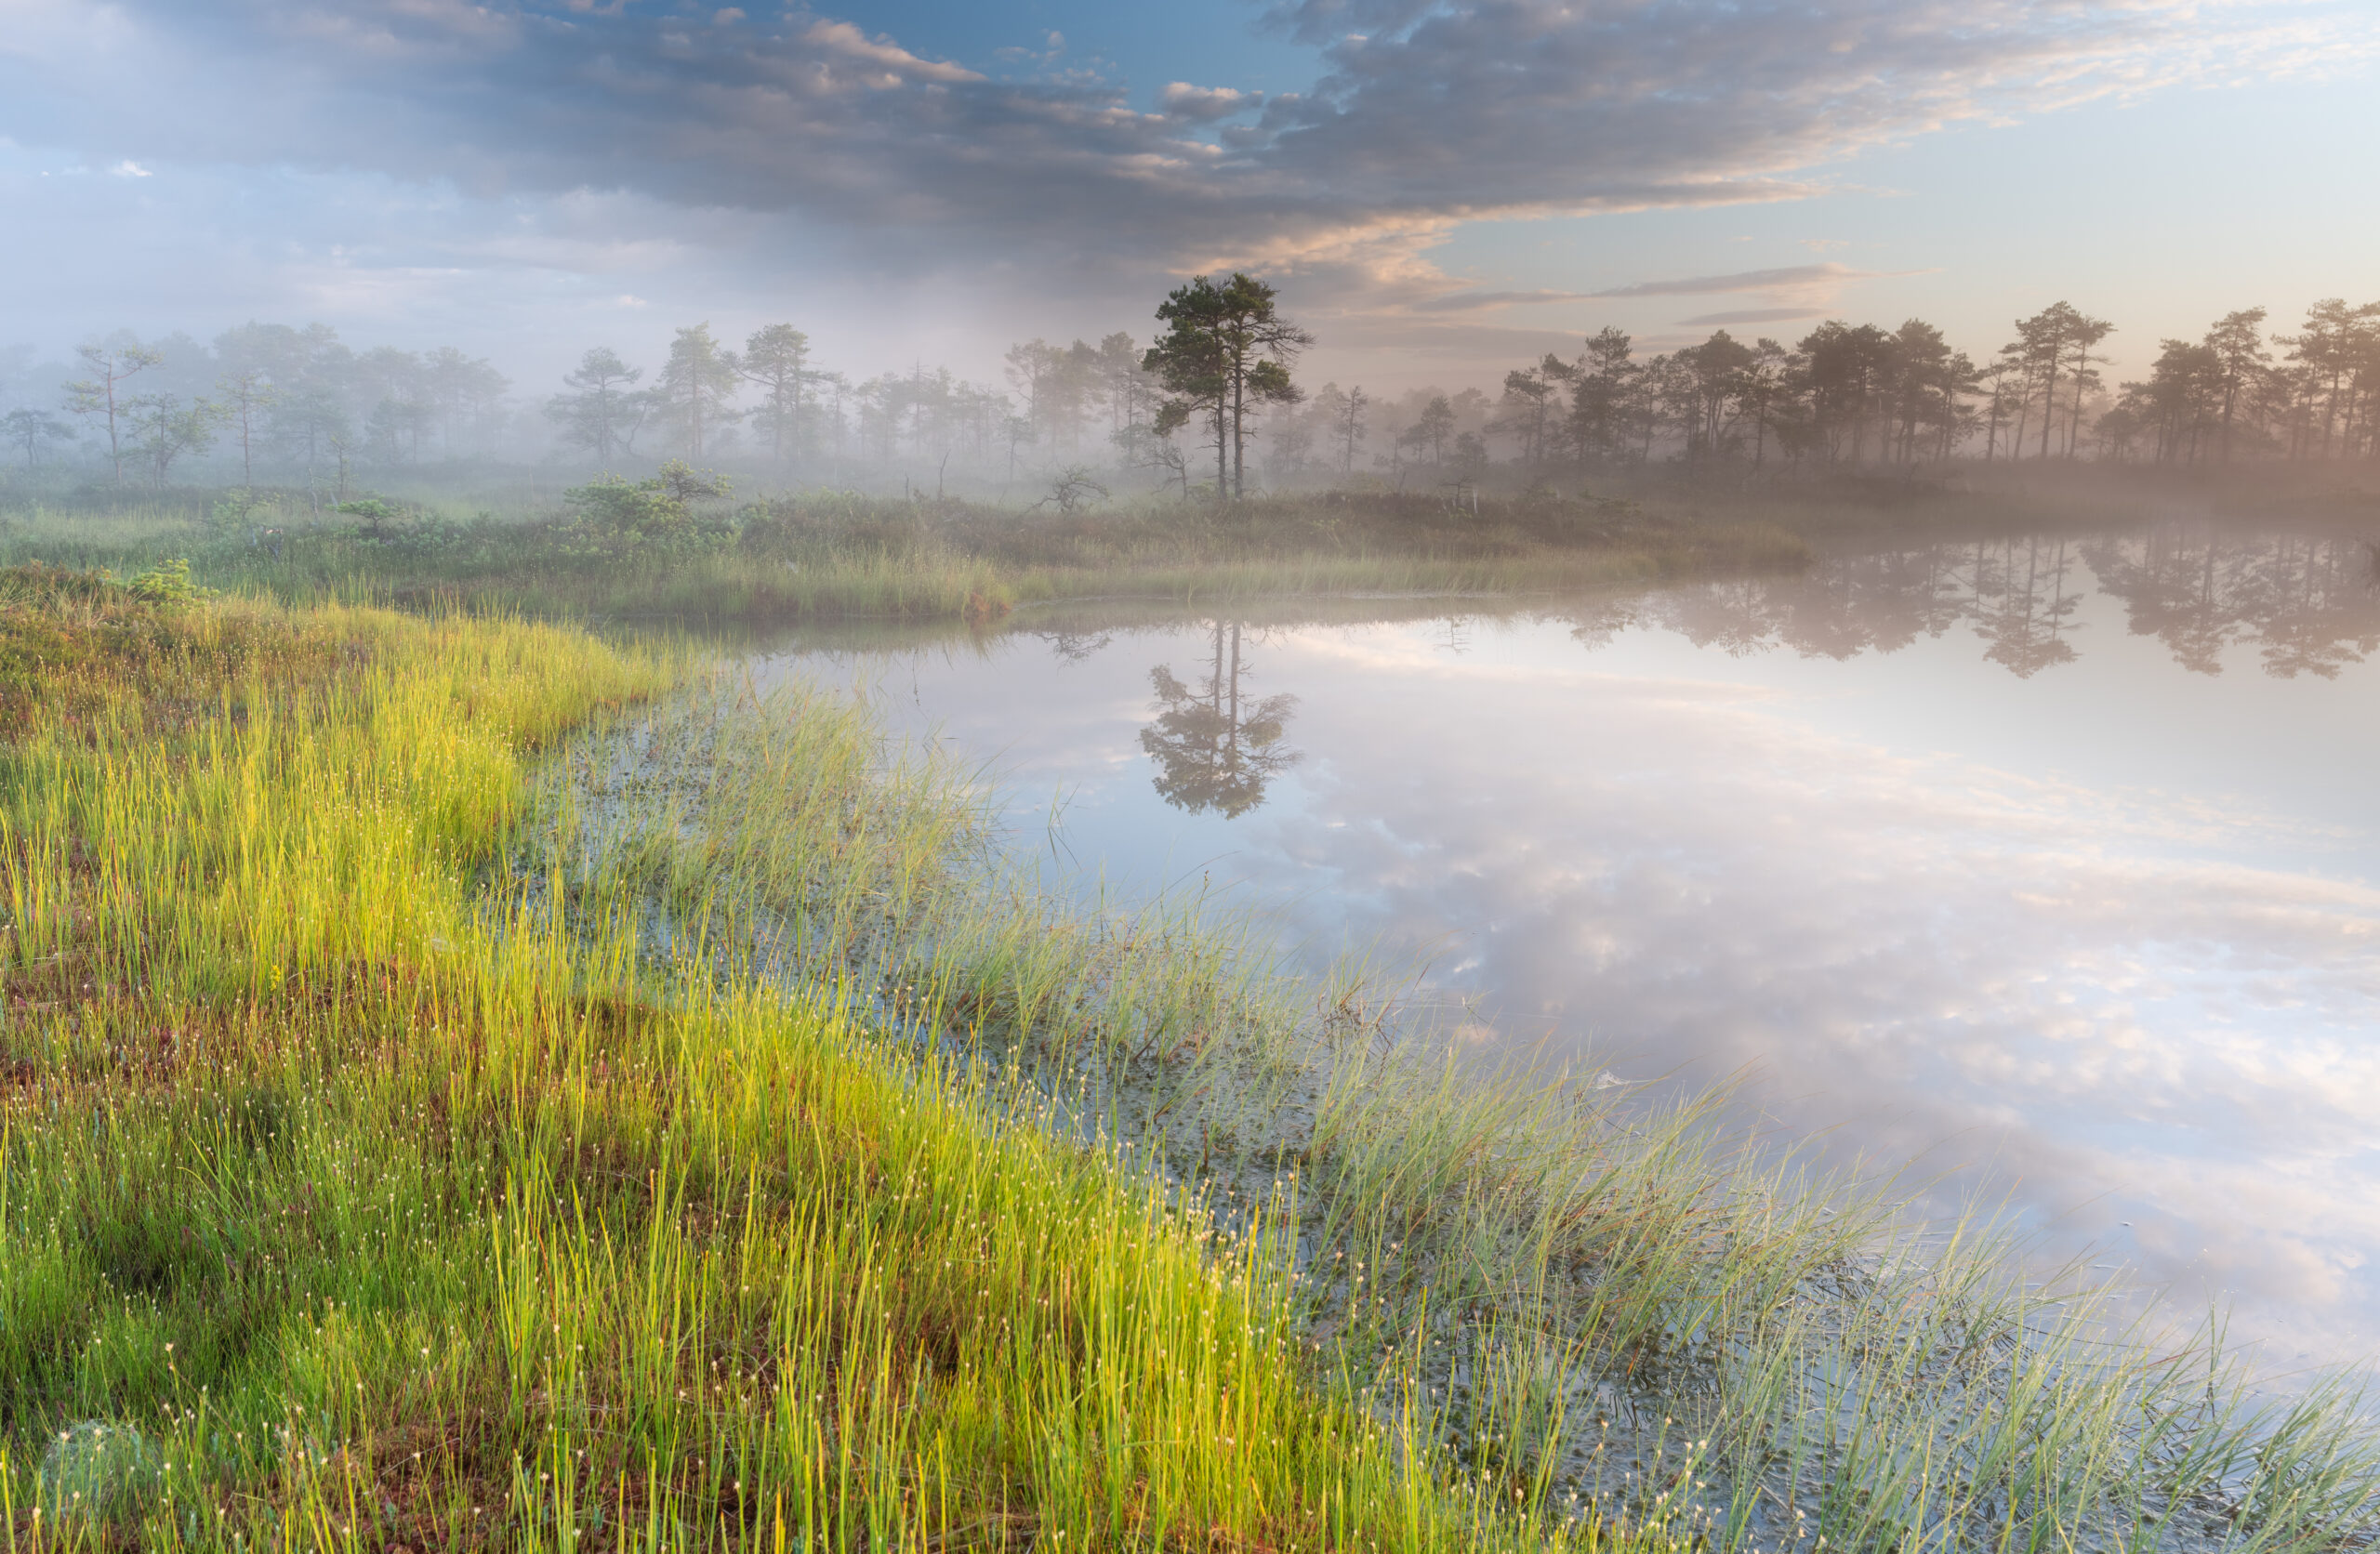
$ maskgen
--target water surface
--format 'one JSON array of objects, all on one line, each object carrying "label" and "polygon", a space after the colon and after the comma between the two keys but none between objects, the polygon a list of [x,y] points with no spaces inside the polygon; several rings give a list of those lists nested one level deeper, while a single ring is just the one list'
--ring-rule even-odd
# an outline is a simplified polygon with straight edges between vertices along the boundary
[{"label": "water surface", "polygon": [[1344,601],[1232,616],[1097,607],[1023,618],[987,639],[802,636],[760,654],[764,668],[861,681],[897,728],[946,741],[997,770],[1017,839],[1130,891],[1211,879],[1272,912],[1286,942],[1316,960],[1353,950],[1413,968],[1470,1043],[1545,1047],[1625,1078],[1706,1085],[1739,1078],[1744,1113],[1836,1159],[1915,1163],[1933,1213],[1980,1192],[2037,1229],[2044,1254],[2132,1267],[2187,1304],[2222,1294],[2281,1361],[2365,1356],[2380,1337],[2380,599],[2360,540],[2176,522],[2128,531],[1847,547],[1797,578],[1718,582],[1564,601]]}]

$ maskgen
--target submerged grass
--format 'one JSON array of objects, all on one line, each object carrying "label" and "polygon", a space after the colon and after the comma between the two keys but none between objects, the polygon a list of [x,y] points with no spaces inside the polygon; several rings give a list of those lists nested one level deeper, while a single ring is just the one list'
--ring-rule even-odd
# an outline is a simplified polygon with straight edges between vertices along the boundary
[{"label": "submerged grass", "polygon": [[532,759],[661,691],[682,668],[659,655],[518,622],[218,603],[160,610],[95,577],[0,573],[0,660],[13,711],[0,753],[0,1534],[9,1547],[397,1548],[1497,1547],[1543,1542],[1680,1547],[1668,1521],[1559,1521],[1447,1463],[1424,1438],[1337,1398],[1300,1346],[1279,1219],[1229,1225],[1031,1111],[996,1106],[979,1080],[886,1045],[851,985],[728,983],[651,952],[627,899],[575,902],[534,846]]},{"label": "submerged grass", "polygon": [[845,982],[921,1049],[965,1055],[1034,1086],[1041,1114],[1148,1163],[1230,1225],[1294,1193],[1288,1311],[1336,1393],[1440,1448],[1516,1503],[1685,1519],[1690,1536],[1731,1548],[2315,1548],[2355,1544],[2380,1526],[2380,1454],[2350,1376],[2264,1403],[2212,1330],[2178,1335],[2123,1311],[2121,1293],[2068,1279],[2030,1280],[2010,1237],[1981,1222],[1917,1232],[1899,1220],[1887,1184],[1816,1179],[1729,1141],[1706,1102],[1670,1107],[1563,1074],[1477,1072],[1408,1040],[1359,981],[1316,989],[1272,971],[1249,922],[1186,902],[1091,910],[1001,858],[971,774],[928,754],[887,764],[866,713],[812,687],[774,693],[734,684],[664,711],[558,779],[578,806],[556,870],[596,915],[656,901],[727,981]]}]

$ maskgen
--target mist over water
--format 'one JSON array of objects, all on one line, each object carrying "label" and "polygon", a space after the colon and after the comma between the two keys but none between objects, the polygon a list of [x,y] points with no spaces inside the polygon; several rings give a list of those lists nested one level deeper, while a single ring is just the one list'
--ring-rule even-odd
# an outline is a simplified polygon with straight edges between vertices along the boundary
[{"label": "mist over water", "polygon": [[2380,1343],[2380,826],[2368,775],[2380,768],[2380,604],[2366,547],[2352,536],[2178,520],[2098,533],[1846,545],[1799,577],[1718,581],[1528,605],[1343,601],[1267,615],[1032,614],[980,639],[794,637],[755,654],[760,670],[859,682],[896,728],[989,763],[1017,847],[1044,848],[1088,889],[1213,886],[1265,914],[1308,966],[1352,953],[1419,977],[1415,1001],[1461,1042],[1672,1086],[1736,1084],[1742,1119],[1834,1162],[1908,1168],[1916,1212],[1949,1217],[1968,1200],[2004,1201],[2050,1259],[2132,1269],[2188,1311],[2220,1297],[2276,1362],[2360,1358]]}]

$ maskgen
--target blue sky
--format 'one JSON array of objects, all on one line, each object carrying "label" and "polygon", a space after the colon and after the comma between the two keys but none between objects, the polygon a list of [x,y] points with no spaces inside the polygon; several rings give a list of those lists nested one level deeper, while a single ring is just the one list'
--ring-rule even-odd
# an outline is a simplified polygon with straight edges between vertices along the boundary
[{"label": "blue sky", "polygon": [[864,373],[921,358],[989,378],[1011,339],[1147,330],[1155,298],[1196,269],[1242,265],[1273,278],[1322,342],[1310,372],[1384,387],[1479,380],[1611,321],[1657,348],[1726,327],[1792,339],[1816,317],[1931,318],[1979,355],[2003,341],[2010,319],[2062,296],[2116,323],[2119,371],[2233,308],[2263,304],[2282,323],[2321,296],[2380,296],[2380,6],[2351,0],[1213,0],[1124,7],[1075,0],[887,0],[816,8],[594,0],[0,0],[0,278],[20,300],[0,333],[55,353],[105,328],[208,333],[252,318],[329,322],[356,342],[464,343],[533,382],[596,341],[650,353],[674,325],[706,318],[728,335],[782,317],[811,330],[829,362]]}]

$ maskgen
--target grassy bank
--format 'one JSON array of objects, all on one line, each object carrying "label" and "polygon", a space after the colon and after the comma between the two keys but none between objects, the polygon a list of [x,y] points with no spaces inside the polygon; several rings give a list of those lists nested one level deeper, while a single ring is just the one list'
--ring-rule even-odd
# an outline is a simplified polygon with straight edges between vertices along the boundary
[{"label": "grassy bank", "polygon": [[1668,1111],[1554,1074],[1474,1075],[1397,1032],[1362,982],[1306,987],[1272,973],[1254,937],[1192,902],[1088,913],[999,853],[968,774],[933,759],[889,759],[862,711],[810,689],[774,696],[556,627],[334,607],[151,606],[101,581],[16,573],[0,585],[0,802],[7,1023],[0,1033],[0,1508],[19,1545],[369,1547],[1130,1547],[1369,1549],[1580,1544],[1740,1549],[2342,1548],[2371,1531],[2380,1471],[2341,1387],[2260,1405],[2203,1340],[2114,1330],[2090,1288],[2034,1284],[1988,1233],[1911,1234],[1879,1192],[1757,1163],[1692,1106]]},{"label": "grassy bank", "polygon": [[[333,608],[150,607],[101,580],[0,573],[0,1531],[11,1547],[575,1548],[1070,1547],[1469,1547],[1542,1540],[1545,1518],[1501,1482],[1448,1472],[1425,1444],[1338,1398],[1291,1330],[1287,1260],[1257,1224],[1234,1236],[1117,1160],[993,1104],[975,1084],[894,1055],[831,983],[789,998],[650,954],[625,913],[568,914],[532,843],[546,832],[528,763],[662,690],[678,666],[549,627]],[[1614,1542],[1577,1522],[1557,1539]]]},{"label": "grassy bank", "polygon": [[1069,513],[823,493],[744,506],[695,502],[654,518],[649,503],[625,519],[581,507],[526,515],[455,517],[413,506],[380,504],[363,513],[309,507],[298,494],[231,493],[210,505],[130,503],[26,507],[0,525],[0,559],[132,573],[168,557],[188,557],[200,583],[303,601],[360,598],[416,607],[456,605],[550,615],[691,618],[754,622],[863,618],[983,620],[1028,604],[1096,596],[1197,603],[1338,592],[1547,592],[1669,576],[1792,569],[1807,560],[1807,547],[1789,532],[1755,521],[1704,522],[1648,515],[1630,504],[1552,495],[1487,500],[1474,511],[1435,497],[1325,494],[1234,505],[1144,500]]}]

